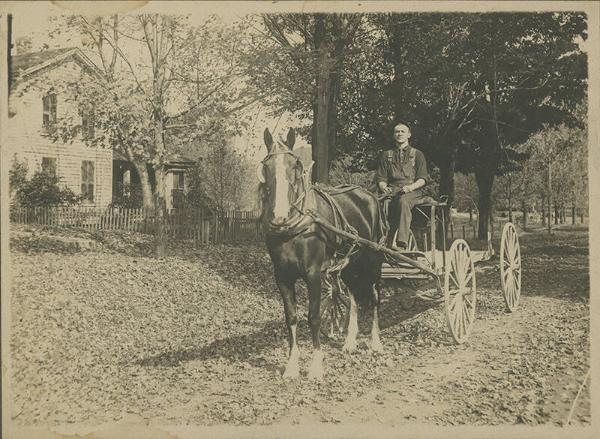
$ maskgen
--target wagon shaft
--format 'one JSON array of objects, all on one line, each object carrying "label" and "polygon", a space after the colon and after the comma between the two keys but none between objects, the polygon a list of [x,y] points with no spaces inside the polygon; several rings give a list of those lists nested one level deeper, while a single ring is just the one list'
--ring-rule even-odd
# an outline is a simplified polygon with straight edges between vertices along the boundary
[{"label": "wagon shaft", "polygon": [[400,262],[408,264],[432,276],[437,277],[437,274],[429,267],[402,254],[401,252],[395,251],[383,245],[366,239],[338,228],[323,220],[313,213],[309,212],[314,221],[321,226],[341,236],[354,241],[361,245],[365,246],[388,255]]}]

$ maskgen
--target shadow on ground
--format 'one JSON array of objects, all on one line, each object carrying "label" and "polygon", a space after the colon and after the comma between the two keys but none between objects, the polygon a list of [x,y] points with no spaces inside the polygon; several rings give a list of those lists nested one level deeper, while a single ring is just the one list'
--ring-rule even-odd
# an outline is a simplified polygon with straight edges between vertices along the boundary
[{"label": "shadow on ground", "polygon": [[264,367],[265,361],[260,354],[264,351],[271,351],[282,345],[283,321],[273,320],[268,322],[254,332],[234,335],[216,340],[208,344],[195,348],[170,351],[140,360],[136,364],[146,367],[174,367],[186,362],[195,361],[206,361],[219,358],[225,358],[231,360],[247,362],[252,365]]}]

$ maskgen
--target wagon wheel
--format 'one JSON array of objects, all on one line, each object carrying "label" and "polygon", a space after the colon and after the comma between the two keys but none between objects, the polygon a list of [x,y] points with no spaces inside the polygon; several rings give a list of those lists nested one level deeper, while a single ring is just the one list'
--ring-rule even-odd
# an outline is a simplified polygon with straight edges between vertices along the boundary
[{"label": "wagon wheel", "polygon": [[342,286],[338,276],[337,277],[337,286],[333,287],[328,293],[322,296],[321,305],[321,321],[320,330],[323,335],[331,339],[342,338],[347,324],[347,320],[349,315],[350,301],[346,291]]},{"label": "wagon wheel", "polygon": [[444,283],[445,312],[448,326],[455,341],[460,344],[466,341],[470,334],[475,317],[476,293],[476,283],[474,265],[468,244],[462,239],[458,239],[453,242],[448,254]]},{"label": "wagon wheel", "polygon": [[513,312],[516,308],[519,301],[521,289],[521,256],[518,235],[513,224],[509,222],[504,225],[501,239],[500,258],[501,280],[502,287],[506,308],[509,312]]}]

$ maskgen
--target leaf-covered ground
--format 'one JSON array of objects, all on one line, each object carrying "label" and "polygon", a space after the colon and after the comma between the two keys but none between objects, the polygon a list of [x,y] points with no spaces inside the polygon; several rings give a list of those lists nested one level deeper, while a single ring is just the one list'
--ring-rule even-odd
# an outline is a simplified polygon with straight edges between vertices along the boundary
[{"label": "leaf-covered ground", "polygon": [[[589,366],[589,309],[588,238],[586,230],[556,232],[552,238],[536,232],[521,236],[524,270],[522,299],[516,313],[505,313],[498,270],[492,263],[478,269],[478,319],[469,342],[456,347],[446,330],[442,307],[418,304],[408,312],[401,309],[402,293],[392,284],[383,291],[382,332],[385,354],[372,354],[363,335],[357,353],[342,354],[340,341],[324,342],[326,377],[320,384],[306,380],[310,346],[307,322],[303,319],[299,328],[302,378],[286,382],[280,375],[287,353],[281,301],[274,284],[271,265],[262,245],[210,246],[197,251],[175,242],[168,257],[160,260],[152,257],[152,241],[140,235],[17,228],[11,239],[12,265],[12,419],[19,425],[94,424],[127,420],[152,424],[278,424],[380,422],[388,426],[419,422],[432,425],[563,424]],[[590,424],[589,381],[578,402],[571,423]],[[92,240],[100,244],[87,250],[61,242],[61,236]],[[363,334],[368,334],[368,326],[361,324]]]}]

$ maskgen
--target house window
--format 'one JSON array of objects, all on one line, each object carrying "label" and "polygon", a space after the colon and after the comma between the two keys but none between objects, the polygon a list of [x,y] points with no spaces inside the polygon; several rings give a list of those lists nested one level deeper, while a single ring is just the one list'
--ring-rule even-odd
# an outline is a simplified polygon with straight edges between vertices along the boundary
[{"label": "house window", "polygon": [[91,202],[95,201],[94,200],[94,162],[90,161],[84,160],[81,167],[81,194],[84,200]]},{"label": "house window", "polygon": [[175,189],[183,191],[184,189],[184,172],[182,171],[176,171],[172,173],[173,175],[173,189]]},{"label": "house window", "polygon": [[82,117],[82,135],[84,139],[88,139],[90,140],[94,138],[95,132],[95,112],[93,108],[88,110],[84,110]]},{"label": "house window", "polygon": [[184,200],[184,171],[176,171],[172,173],[173,177],[172,196],[172,204],[175,208],[183,206]]},{"label": "house window", "polygon": [[55,93],[51,92],[43,97],[43,126],[47,128],[52,128],[56,125],[57,117],[57,97]]},{"label": "house window", "polygon": [[41,169],[42,167],[42,172],[55,176],[57,175],[57,160],[56,158],[48,157],[43,157],[42,160]]}]

